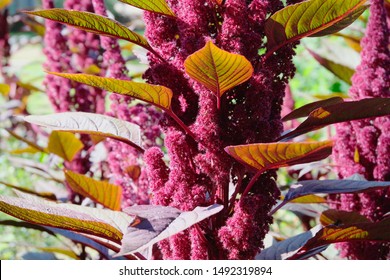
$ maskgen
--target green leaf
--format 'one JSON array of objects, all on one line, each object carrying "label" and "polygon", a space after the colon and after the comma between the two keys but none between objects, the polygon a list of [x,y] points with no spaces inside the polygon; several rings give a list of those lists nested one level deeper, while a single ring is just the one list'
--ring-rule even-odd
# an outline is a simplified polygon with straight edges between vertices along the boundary
[{"label": "green leaf", "polygon": [[324,159],[331,154],[332,148],[332,141],[324,141],[322,142],[292,142],[270,143],[249,144],[245,145],[231,146],[226,147],[225,151],[234,158],[245,165],[259,171],[263,172],[270,169],[274,169],[282,167]]},{"label": "green leaf", "polygon": [[329,105],[340,103],[345,101],[340,97],[333,97],[328,99],[322,100],[307,104],[291,112],[282,118],[282,121],[287,121],[303,117],[307,117],[312,111],[318,108],[323,107]]},{"label": "green leaf", "polygon": [[65,176],[70,188],[75,192],[91,199],[96,202],[101,204],[106,207],[112,210],[120,210],[121,206],[122,188],[116,185],[110,184],[108,182],[95,180],[91,178],[81,174],[75,173],[69,170],[65,170]]},{"label": "green leaf", "polygon": [[348,1],[330,0],[310,0],[296,4],[287,6],[273,14],[265,23],[265,30],[268,42],[268,53],[272,54],[281,47],[287,44],[308,36],[323,36],[338,32],[354,22],[368,7],[368,0],[352,0]]},{"label": "green leaf", "polygon": [[128,41],[145,48],[150,51],[153,51],[146,39],[142,36],[132,31],[128,28],[115,20],[88,12],[55,8],[55,9],[28,11],[24,12],[31,15],[38,16],[72,26],[79,29],[100,35]]},{"label": "green leaf", "polygon": [[319,129],[331,124],[368,118],[390,115],[390,98],[369,98],[356,101],[344,102],[326,106],[318,108],[311,112],[307,119],[294,130],[281,136],[278,141],[295,137],[308,132]]},{"label": "green leaf", "polygon": [[353,69],[349,67],[335,62],[331,60],[321,56],[313,51],[309,49],[307,49],[312,56],[324,67],[331,72],[336,76],[345,82],[350,85],[352,85],[352,83],[351,79],[355,72],[354,69]]},{"label": "green leaf", "polygon": [[72,161],[76,155],[78,153],[84,148],[84,144],[73,134],[69,132],[57,131],[52,131],[50,135],[47,149],[49,153],[55,154],[62,158],[66,161]]},{"label": "green leaf", "polygon": [[218,100],[218,108],[220,98],[226,91],[250,79],[254,71],[252,66],[248,60],[244,56],[227,52],[219,48],[210,41],[206,43],[205,47],[189,56],[184,63],[186,73],[193,79],[202,84],[216,95]]},{"label": "green leaf", "polygon": [[171,17],[176,17],[168,5],[165,0],[119,0],[119,1],[144,10],[164,15]]},{"label": "green leaf", "polygon": [[334,243],[356,241],[390,241],[390,217],[388,217],[378,222],[371,222],[359,223],[337,226],[334,225],[328,226],[319,231],[313,238],[309,239],[305,245],[301,248],[298,251],[291,259],[299,259],[301,255],[307,254],[306,252],[322,246]]},{"label": "green leaf", "polygon": [[119,243],[127,226],[135,219],[124,213],[103,209],[92,208],[68,204],[51,202],[43,199],[33,198],[26,196],[19,198],[0,196],[0,211],[25,221],[36,224],[66,229],[99,237]]},{"label": "green leaf", "polygon": [[152,104],[166,110],[170,110],[171,105],[171,101],[173,93],[170,89],[162,86],[134,82],[125,80],[121,80],[112,78],[108,78],[85,74],[71,74],[65,73],[47,72],[50,74],[58,76],[91,86],[96,87],[112,92],[116,93],[130,96],[135,98]]},{"label": "green leaf", "polygon": [[48,127],[54,130],[74,132],[95,135],[112,138],[123,142],[130,145],[143,152],[143,149],[140,147],[141,143],[141,137],[140,128],[138,125],[111,117],[99,114],[79,112],[63,112],[65,113],[60,113],[45,115],[32,115],[24,117],[25,121],[35,124]]}]

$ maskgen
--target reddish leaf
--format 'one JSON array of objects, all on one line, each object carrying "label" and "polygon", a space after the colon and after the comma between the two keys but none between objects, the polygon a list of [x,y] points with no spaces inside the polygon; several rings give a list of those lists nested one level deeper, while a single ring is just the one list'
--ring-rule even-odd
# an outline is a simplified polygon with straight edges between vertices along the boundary
[{"label": "reddish leaf", "polygon": [[323,36],[338,32],[352,23],[363,13],[368,6],[366,0],[352,0],[348,1],[326,0],[309,0],[296,4],[287,6],[273,14],[265,23],[265,30],[268,41],[268,46],[269,50],[267,56],[269,56],[283,46],[287,44],[308,36]]},{"label": "reddish leaf", "polygon": [[295,142],[273,143],[267,143],[251,144],[235,146],[229,146],[225,148],[225,151],[234,158],[240,162],[256,170],[263,172],[270,169],[274,169],[301,163],[303,163],[320,160],[325,158],[331,154],[332,146],[332,141],[324,141],[322,142]]},{"label": "reddish leaf", "polygon": [[351,212],[340,210],[330,209],[323,212],[320,217],[320,221],[323,226],[334,225],[348,225],[356,223],[369,223],[370,221],[369,219],[363,216],[356,212]]},{"label": "reddish leaf", "polygon": [[321,230],[302,247],[291,259],[295,259],[299,258],[308,251],[315,249],[328,244],[351,241],[390,241],[390,216],[380,221],[372,223],[373,222],[359,223],[339,226],[335,226],[331,225],[326,227]]},{"label": "reddish leaf", "polygon": [[217,97],[218,101],[223,94],[230,89],[250,79],[254,71],[252,66],[248,60],[244,56],[230,53],[219,48],[210,41],[206,43],[205,47],[189,56],[184,63],[186,73],[193,79],[202,84],[214,93]]},{"label": "reddish leaf", "polygon": [[328,99],[322,100],[307,104],[291,112],[282,118],[282,121],[287,121],[303,117],[307,117],[312,111],[318,108],[326,106],[340,103],[345,101],[340,97],[333,97]]},{"label": "reddish leaf", "polygon": [[292,138],[311,131],[316,130],[331,124],[361,119],[390,115],[390,98],[369,98],[357,101],[345,102],[326,106],[318,108],[311,112],[308,118],[294,130],[281,136],[278,140],[287,139]]}]

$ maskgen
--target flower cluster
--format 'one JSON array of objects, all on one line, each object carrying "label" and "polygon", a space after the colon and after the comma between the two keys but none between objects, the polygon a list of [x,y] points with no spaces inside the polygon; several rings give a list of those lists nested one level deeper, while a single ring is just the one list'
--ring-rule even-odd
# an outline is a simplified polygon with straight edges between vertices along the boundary
[{"label": "flower cluster", "polygon": [[[355,121],[338,125],[333,156],[338,167],[339,177],[345,178],[356,173],[362,174],[368,180],[379,180],[390,181],[390,117],[386,116],[374,119]],[[365,36],[362,40],[362,60],[352,79],[353,84],[350,90],[351,98],[356,100],[373,97],[390,97],[390,78],[389,74],[390,56],[388,47],[389,43],[389,28],[386,22],[386,11],[382,0],[371,0],[370,15]],[[343,210],[357,211],[375,221],[379,220],[390,211],[390,190],[374,191],[360,195],[344,194],[337,197]],[[386,259],[390,251],[389,245],[382,243],[358,242],[342,245],[342,255],[357,259]]]},{"label": "flower cluster", "polygon": [[[192,210],[195,206],[208,205],[215,202],[224,204],[225,210],[215,218],[212,224],[204,223],[159,244],[164,259],[217,259],[227,258],[234,259],[251,259],[260,250],[264,236],[272,219],[268,214],[279,194],[274,181],[275,174],[270,172],[261,177],[255,185],[248,197],[232,203],[233,215],[229,210],[229,183],[241,190],[247,184],[253,175],[233,161],[223,150],[227,145],[273,141],[279,135],[282,129],[280,118],[281,107],[287,82],[293,75],[295,69],[291,61],[293,53],[292,46],[286,46],[275,55],[264,61],[263,57],[258,55],[258,50],[264,47],[264,24],[266,15],[282,7],[281,1],[263,0],[246,1],[242,0],[227,0],[222,7],[211,1],[169,0],[169,5],[177,16],[177,20],[152,13],[145,13],[146,35],[150,43],[165,61],[149,53],[150,65],[144,76],[149,83],[163,85],[172,89],[174,93],[172,108],[196,136],[196,140],[185,134],[170,117],[166,117],[162,124],[169,158],[169,169],[165,164],[160,151],[156,148],[149,149],[144,156],[148,168],[149,182],[153,189],[152,203],[177,207],[183,210]],[[220,109],[217,109],[215,96],[208,90],[184,74],[184,62],[187,57],[204,46],[209,39],[224,50],[243,55],[251,62],[255,69],[253,77],[247,82],[229,91],[222,97]]]}]

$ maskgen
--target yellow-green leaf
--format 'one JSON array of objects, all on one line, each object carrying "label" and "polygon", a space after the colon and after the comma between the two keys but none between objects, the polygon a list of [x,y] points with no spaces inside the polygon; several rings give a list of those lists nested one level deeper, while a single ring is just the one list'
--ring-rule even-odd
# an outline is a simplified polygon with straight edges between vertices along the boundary
[{"label": "yellow-green leaf", "polygon": [[286,142],[266,143],[252,144],[233,146],[229,146],[225,148],[226,152],[238,161],[256,170],[264,172],[264,171],[287,166],[315,161],[323,159],[330,155],[332,150],[332,141],[324,141],[320,142]]},{"label": "yellow-green leaf", "polygon": [[82,150],[84,146],[83,144],[73,133],[60,131],[53,131],[50,135],[47,149],[49,153],[55,154],[67,161],[72,161],[78,152]]},{"label": "yellow-green leaf", "polygon": [[173,95],[172,91],[168,88],[161,86],[134,82],[125,80],[121,80],[112,78],[108,78],[85,74],[72,74],[64,73],[48,72],[51,74],[62,77],[81,83],[91,86],[100,88],[108,91],[131,96],[137,99],[139,99],[157,106],[161,108],[166,110],[170,110],[172,95]]},{"label": "yellow-green leaf", "polygon": [[144,10],[164,15],[172,17],[176,17],[168,5],[165,0],[119,0],[119,1]]},{"label": "yellow-green leaf", "polygon": [[7,84],[0,84],[0,94],[1,94],[5,96],[7,96],[10,90],[10,86]]},{"label": "yellow-green leaf", "polygon": [[27,14],[38,16],[72,26],[76,28],[100,35],[107,36],[128,41],[143,47],[151,51],[150,45],[144,37],[132,31],[128,28],[120,23],[110,18],[94,14],[94,13],[80,11],[55,8],[55,9],[42,10],[28,11]]},{"label": "yellow-green leaf", "polygon": [[328,201],[325,198],[317,195],[308,195],[300,197],[294,199],[288,202],[293,203],[325,203]]},{"label": "yellow-green leaf", "polygon": [[84,134],[89,134],[112,138],[128,144],[141,151],[144,151],[141,147],[141,135],[140,128],[138,125],[111,117],[99,114],[79,112],[63,112],[65,113],[60,113],[45,115],[31,115],[25,117],[25,121],[39,125],[48,127],[54,130],[83,133]]},{"label": "yellow-green leaf", "polygon": [[62,203],[56,203],[41,199],[20,198],[0,196],[0,211],[25,221],[36,224],[55,227],[74,231],[88,234],[92,237],[99,237],[107,239],[120,244],[123,234],[126,230],[127,226],[131,224],[134,218],[124,213],[105,209],[100,209]]},{"label": "yellow-green leaf", "polygon": [[368,0],[352,0],[348,1],[330,0],[311,0],[288,6],[276,12],[266,21],[265,30],[268,41],[267,42],[270,54],[287,44],[308,36],[323,36],[338,32],[352,23],[363,13],[368,6]]},{"label": "yellow-green leaf", "polygon": [[334,209],[330,209],[323,212],[322,213],[320,217],[320,221],[323,226],[334,225],[347,225],[357,223],[367,223],[371,222],[369,219],[364,216],[363,216],[356,212],[350,212],[339,210]]},{"label": "yellow-green leaf", "polygon": [[206,43],[205,47],[189,56],[184,63],[186,73],[193,79],[202,84],[216,95],[219,101],[220,97],[228,90],[250,79],[254,71],[252,65],[244,56],[230,53],[219,48],[210,41]]},{"label": "yellow-green leaf", "polygon": [[119,186],[111,184],[105,181],[99,181],[81,174],[75,173],[69,170],[65,170],[65,176],[70,188],[75,192],[91,199],[96,202],[101,204],[106,207],[113,210],[120,210],[121,204],[122,188]]}]

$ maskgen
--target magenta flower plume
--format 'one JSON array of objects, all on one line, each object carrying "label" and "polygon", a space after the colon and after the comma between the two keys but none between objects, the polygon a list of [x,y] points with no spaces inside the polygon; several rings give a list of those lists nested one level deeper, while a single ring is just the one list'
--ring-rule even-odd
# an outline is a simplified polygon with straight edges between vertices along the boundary
[{"label": "magenta flower plume", "polygon": [[[272,219],[268,214],[279,193],[274,182],[272,173],[263,177],[255,184],[249,197],[239,202],[232,202],[233,214],[229,213],[229,188],[232,178],[236,188],[242,188],[253,175],[237,164],[224,152],[226,145],[273,141],[283,129],[280,119],[281,106],[287,81],[292,77],[295,69],[291,61],[293,53],[292,46],[284,47],[278,54],[264,62],[257,49],[264,48],[264,24],[267,14],[282,7],[282,2],[258,0],[250,1],[240,0],[236,1],[228,0],[220,7],[213,1],[169,0],[168,4],[177,16],[177,19],[145,12],[146,30],[145,34],[152,46],[165,61],[161,60],[153,54],[149,53],[150,67],[143,76],[149,83],[163,85],[173,90],[172,109],[183,121],[196,136],[196,140],[192,139],[167,115],[162,123],[162,128],[166,136],[165,143],[168,153],[168,168],[162,161],[156,150],[148,150],[146,164],[149,175],[149,184],[155,188],[151,202],[155,204],[176,206],[183,210],[191,210],[197,206],[219,203],[224,204],[226,210],[214,218],[212,225],[205,223],[160,243],[160,249],[165,259],[248,259],[253,258],[263,245],[262,241]],[[244,55],[255,66],[255,73],[249,81],[229,91],[222,97],[220,110],[217,109],[215,96],[203,86],[184,75],[184,62],[187,57],[204,46],[210,39],[224,50]]]},{"label": "magenta flower plume", "polygon": [[[367,120],[355,121],[338,125],[334,151],[334,159],[338,167],[340,177],[345,178],[356,173],[362,174],[367,180],[390,180],[390,116]],[[370,15],[365,36],[362,40],[362,60],[352,79],[353,84],[350,90],[351,97],[356,100],[372,97],[390,97],[390,78],[389,74],[390,56],[388,47],[389,43],[389,30],[386,20],[386,11],[382,0],[371,0]],[[359,195],[342,195],[337,198],[341,203],[341,209],[358,211],[372,220],[377,221],[390,211],[390,190],[374,191]],[[356,242],[342,245],[342,255],[355,259],[386,259],[390,251],[389,243]]]}]

